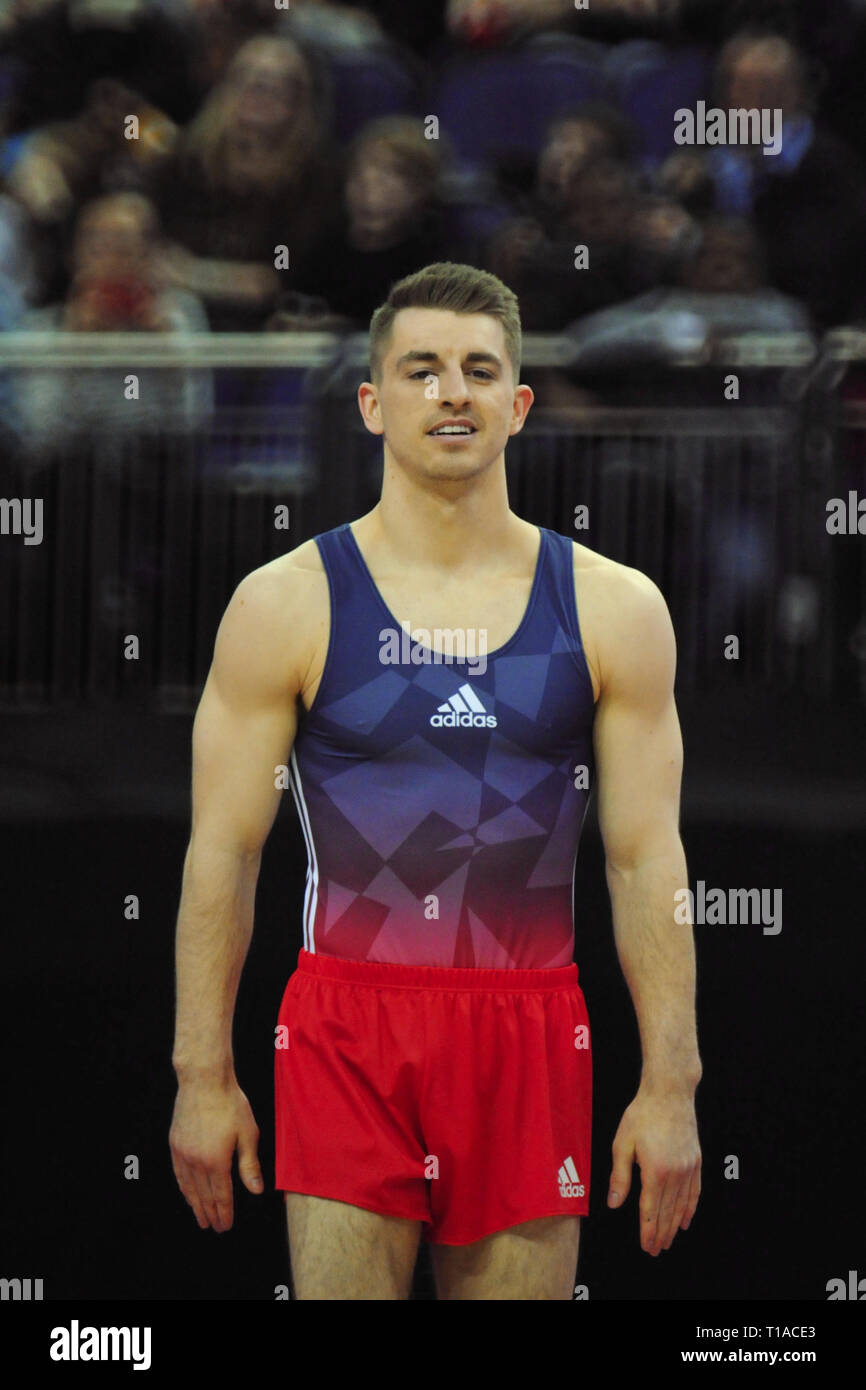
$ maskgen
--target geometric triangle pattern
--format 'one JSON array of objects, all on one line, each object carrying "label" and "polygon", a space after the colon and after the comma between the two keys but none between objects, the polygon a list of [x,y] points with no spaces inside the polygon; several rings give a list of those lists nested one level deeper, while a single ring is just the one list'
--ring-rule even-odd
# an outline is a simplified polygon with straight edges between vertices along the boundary
[{"label": "geometric triangle pattern", "polygon": [[593,690],[579,635],[571,539],[541,527],[539,554],[527,608],[511,639],[479,663],[405,641],[384,655],[384,633],[401,631],[372,578],[348,523],[315,537],[330,584],[332,633],[321,681],[310,712],[302,711],[290,762],[290,781],[307,847],[308,865],[304,913],[304,947],[311,952],[362,960],[463,968],[557,968],[574,959],[573,889],[575,861],[590,790],[575,786],[575,767],[585,765],[592,781]]}]

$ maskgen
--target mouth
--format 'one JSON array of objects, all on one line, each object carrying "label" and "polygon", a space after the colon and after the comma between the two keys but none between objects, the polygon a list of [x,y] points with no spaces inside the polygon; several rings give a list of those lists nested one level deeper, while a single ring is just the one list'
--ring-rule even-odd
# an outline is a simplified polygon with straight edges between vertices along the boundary
[{"label": "mouth", "polygon": [[428,432],[428,437],[451,439],[466,439],[477,433],[477,428],[468,421],[455,421],[453,422],[446,422]]}]

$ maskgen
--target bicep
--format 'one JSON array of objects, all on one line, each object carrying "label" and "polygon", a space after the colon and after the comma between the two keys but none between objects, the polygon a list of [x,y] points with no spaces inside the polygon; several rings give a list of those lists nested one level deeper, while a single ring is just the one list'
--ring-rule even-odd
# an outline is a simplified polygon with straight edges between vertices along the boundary
[{"label": "bicep", "polygon": [[607,640],[602,693],[597,706],[594,731],[599,823],[609,867],[626,869],[654,855],[669,852],[673,839],[679,837],[679,810],[683,755],[682,740],[673,691],[676,656],[673,630],[664,600],[653,584],[640,575],[642,582],[630,590],[630,601]]},{"label": "bicep", "polygon": [[213,660],[195,719],[193,731],[192,838],[214,849],[249,857],[258,855],[275,818],[281,795],[277,771],[287,763],[298,725],[291,656],[269,619],[269,604],[259,602],[262,594],[243,589],[247,579],[239,585],[223,617],[216,640]]}]

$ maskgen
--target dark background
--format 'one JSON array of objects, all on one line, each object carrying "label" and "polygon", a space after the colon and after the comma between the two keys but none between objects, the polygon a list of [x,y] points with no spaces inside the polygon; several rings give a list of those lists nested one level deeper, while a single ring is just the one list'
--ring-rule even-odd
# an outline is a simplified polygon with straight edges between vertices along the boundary
[{"label": "dark background", "polygon": [[[691,885],[782,889],[783,931],[766,937],[758,925],[696,926],[703,1193],[692,1228],[655,1260],[638,1248],[638,1170],[624,1211],[606,1210],[611,1139],[640,1078],[636,1021],[615,953],[601,847],[591,802],[575,875],[576,958],[593,1028],[594,1075],[593,1178],[577,1276],[593,1300],[825,1300],[828,1279],[866,1276],[866,1225],[861,1186],[864,1082],[863,939],[866,848],[866,568],[861,535],[828,536],[825,500],[866,488],[863,445],[864,343],[847,356],[824,335],[860,317],[866,202],[841,226],[814,160],[765,251],[799,252],[797,212],[815,213],[810,310],[831,315],[812,324],[819,368],[792,367],[778,343],[768,345],[765,368],[741,368],[736,334],[690,365],[645,360],[637,332],[605,366],[562,373],[554,396],[538,344],[523,377],[540,390],[526,433],[508,448],[509,494],[513,510],[650,574],[669,601],[679,648],[677,694],[686,750],[681,825]],[[45,542],[37,548],[0,536],[0,816],[3,849],[0,1035],[5,1113],[0,1164],[0,1277],[43,1278],[45,1300],[270,1300],[289,1275],[283,1204],[273,1185],[273,1031],[280,999],[300,949],[305,853],[293,803],[285,798],[263,855],[254,934],[235,1013],[235,1068],[259,1124],[266,1193],[254,1198],[236,1183],[236,1221],[230,1233],[201,1232],[174,1181],[167,1141],[173,1101],[174,931],[189,824],[190,732],[220,615],[243,574],[319,531],[359,516],[377,500],[377,444],[362,433],[352,394],[367,368],[342,354],[302,361],[310,334],[287,331],[285,356],[254,367],[240,354],[215,371],[216,411],[200,430],[100,435],[97,427],[37,449],[7,414],[17,326],[0,264],[0,493],[45,498]],[[75,118],[94,78],[120,76],[185,128],[216,77],[210,25],[182,25],[187,40],[166,47],[160,21],[141,44],[71,42],[62,2],[0,32],[1,193],[8,194],[20,135]],[[807,54],[822,137],[845,144],[839,186],[863,191],[865,18],[854,4],[682,2],[678,28],[601,20],[580,33],[593,43],[659,42],[649,76],[694,44],[707,75],[723,40],[757,17]],[[380,17],[413,112],[455,57],[441,4],[382,3],[363,8]],[[534,149],[503,150],[493,195],[452,206],[465,249],[509,217],[530,212]],[[63,284],[72,220],[27,229],[50,271],[29,307],[50,305]],[[377,87],[361,62],[352,88],[342,52],[330,89],[344,146]],[[223,6],[227,49],[272,24],[273,13],[241,2]],[[412,1297],[433,1297],[428,1251],[422,1243]],[[742,377],[739,403],[723,403],[721,381],[733,369]],[[270,507],[291,504],[289,533],[274,532]],[[123,661],[122,635],[141,636],[141,661]],[[741,635],[741,660],[722,659],[723,636]],[[518,27],[502,49],[519,66],[524,34]],[[590,505],[590,530],[573,531],[574,505]],[[74,416],[90,389],[82,375],[67,402]],[[124,896],[139,895],[140,920],[125,920]],[[849,298],[843,249],[860,267]],[[128,1154],[141,1162],[137,1181],[123,1178]],[[723,1176],[729,1155],[739,1158],[739,1179]],[[833,281],[832,312],[820,291]]]}]

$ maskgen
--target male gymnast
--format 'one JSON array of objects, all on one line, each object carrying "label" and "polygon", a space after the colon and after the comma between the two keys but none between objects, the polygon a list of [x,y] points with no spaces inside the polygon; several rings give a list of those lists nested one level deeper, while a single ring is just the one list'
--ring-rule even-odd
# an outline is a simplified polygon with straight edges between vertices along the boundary
[{"label": "male gymnast", "polygon": [[665,600],[647,576],[510,511],[503,450],[525,422],[534,394],[520,382],[521,338],[518,299],[491,273],[445,261],[399,281],[370,321],[370,378],[357,391],[365,427],[385,444],[381,498],[368,514],[315,537],[243,578],[225,610],[193,729],[192,819],[177,926],[176,1103],[169,1137],[175,1176],[201,1227],[224,1231],[233,1223],[232,1161],[248,1191],[263,1192],[255,1117],[234,1073],[231,1018],[250,940],[260,858],[285,784],[292,786],[309,861],[298,966],[285,987],[275,1037],[276,1188],[284,1190],[293,1292],[298,1299],[408,1299],[421,1235],[429,1241],[437,1294],[442,1299],[571,1299],[590,1186],[592,1065],[588,1014],[574,961],[573,870],[589,793],[595,784],[618,957],[636,1010],[643,1059],[639,1085],[614,1138],[607,1204],[621,1206],[640,1165],[640,1246],[655,1256],[690,1224],[699,1198],[701,1159],[693,1098],[701,1075],[695,1020],[695,963],[692,927],[675,920],[675,893],[688,884],[678,819],[683,748],[674,699],[675,641]]}]

